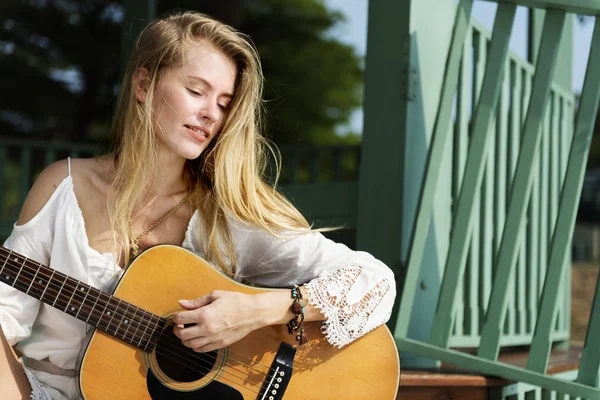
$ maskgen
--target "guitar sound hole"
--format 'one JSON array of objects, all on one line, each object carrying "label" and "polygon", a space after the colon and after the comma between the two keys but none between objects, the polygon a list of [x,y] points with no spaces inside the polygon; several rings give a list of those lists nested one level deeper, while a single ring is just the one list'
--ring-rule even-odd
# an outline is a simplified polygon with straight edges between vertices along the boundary
[{"label": "guitar sound hole", "polygon": [[180,339],[175,336],[173,332],[169,330],[165,330],[159,339],[156,350],[156,360],[164,374],[175,381],[182,382],[192,382],[202,378],[211,371],[217,357],[217,351],[213,351],[206,353],[197,353],[183,345]]}]

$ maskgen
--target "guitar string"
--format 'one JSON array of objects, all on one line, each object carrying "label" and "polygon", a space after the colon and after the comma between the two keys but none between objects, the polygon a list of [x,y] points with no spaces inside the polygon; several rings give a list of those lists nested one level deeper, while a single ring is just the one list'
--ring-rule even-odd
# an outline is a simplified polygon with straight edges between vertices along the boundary
[{"label": "guitar string", "polygon": [[[40,300],[50,286],[50,280],[54,274],[54,272],[57,272],[65,278],[65,280],[62,285],[64,286],[68,281],[68,287],[73,291],[70,300],[66,303],[65,312],[74,297],[75,293],[79,293],[75,290],[77,285],[74,287],[69,284],[71,284],[70,280],[77,282],[74,278],[71,278],[63,274],[58,271],[54,270],[51,276],[46,275],[45,271],[40,268],[35,268],[30,265],[25,264],[31,263],[36,264],[41,267],[45,267],[45,266],[21,256],[24,259],[22,264],[19,266],[14,264],[10,258],[12,251],[10,251],[8,255],[4,256],[4,260],[2,268],[0,269],[0,273],[2,273],[7,264],[8,265],[13,268],[18,268],[19,272],[15,277],[15,278],[19,276],[24,266],[28,269],[32,268],[35,272],[32,278],[27,278],[31,280],[31,281],[28,287],[27,294],[29,294],[29,290],[33,287],[34,279],[37,279],[37,275],[41,270],[43,276],[48,279],[48,283],[44,292],[40,296]],[[254,370],[261,374],[265,374],[266,376],[264,382],[268,379],[269,375],[273,373],[274,369],[265,366],[260,363],[257,364],[267,368],[266,374],[262,371],[257,370],[253,367],[240,362],[241,365],[251,370]],[[112,298],[101,291],[88,285],[85,285],[92,289],[96,290],[100,296],[104,295],[109,298],[106,303],[104,303],[106,308],[111,299]],[[228,363],[224,364],[228,366],[232,369],[243,374],[245,373],[237,369],[232,365]],[[133,304],[128,304],[127,308],[121,319],[128,318],[126,314],[129,310],[129,306]],[[144,314],[148,314],[153,318],[155,316],[153,314],[149,314],[146,310],[140,309],[136,306],[132,305],[139,310],[143,311]],[[179,362],[172,358],[167,356],[164,352],[159,352],[157,347],[156,352],[163,355],[168,358],[174,361]],[[228,370],[224,371],[237,379],[243,379],[230,372]],[[106,329],[112,326],[114,315],[113,315],[109,323],[107,324]],[[257,392],[245,387],[244,386],[244,390],[251,391],[252,393],[256,393],[260,395],[260,392]],[[60,290],[56,296],[55,303],[62,294]],[[92,314],[95,310],[95,306],[100,297],[96,298],[96,302],[92,308]],[[120,303],[115,310],[115,314],[119,314],[118,308],[122,305]],[[137,334],[137,330],[142,325],[138,320],[138,328],[136,328],[135,334]],[[172,336],[167,337],[172,340],[170,341],[177,340],[177,338]],[[120,326],[120,322],[115,331],[115,335],[116,335]],[[210,372],[211,368],[203,367],[203,369]],[[170,351],[168,354],[172,354],[177,355],[177,352]],[[225,378],[229,381],[234,382],[232,378]],[[80,303],[83,309],[83,307],[85,299]],[[198,372],[205,372],[203,371],[199,371],[193,368],[193,371]],[[122,300],[112,297],[120,302]],[[98,324],[100,327],[100,319],[98,319]],[[242,356],[243,357],[251,361],[248,357]],[[203,361],[200,357],[195,357],[200,360]],[[238,354],[231,351],[229,352],[233,354]],[[152,328],[153,332],[157,331],[153,328]],[[216,359],[216,356],[212,356],[212,358]],[[179,342],[174,343],[178,346]],[[0,257],[4,255],[0,253]],[[31,275],[31,271],[27,272]],[[126,331],[127,334],[129,326]],[[8,275],[6,277],[10,279]],[[52,291],[54,289],[49,289]],[[223,379],[225,377],[223,374]],[[0,250],[4,250],[3,248]],[[2,261],[0,258],[0,262]],[[195,364],[196,366],[199,364]],[[89,321],[89,314],[88,319]],[[87,292],[86,295],[87,298]]]},{"label": "guitar string", "polygon": [[[166,343],[165,346],[159,346],[156,348],[156,352],[164,355],[168,354],[178,356],[196,361],[202,362],[210,360],[214,363],[217,359],[218,355],[209,354],[212,352],[202,353],[201,354],[187,351],[179,346],[180,343],[171,341],[171,343]],[[245,367],[248,369],[253,370],[257,373],[263,374],[267,374],[275,369],[267,368],[267,371],[260,371],[252,367],[239,362],[239,360],[237,360],[240,366]],[[245,374],[245,372],[238,369],[231,362],[227,362],[223,365],[229,366],[232,370]],[[159,353],[159,349],[167,349],[167,345],[170,350],[168,353]],[[177,339],[174,337],[168,336],[169,339]],[[177,347],[173,347],[174,343]],[[232,359],[232,361],[237,361],[233,359]]]},{"label": "guitar string", "polygon": [[[278,372],[274,369],[270,369],[268,373],[266,373],[262,383],[269,381],[272,376]],[[262,386],[258,392],[248,387],[242,386],[243,389],[252,393],[253,394],[261,395],[263,390]],[[224,379],[237,385],[243,385],[245,378],[235,377],[243,382],[241,384],[236,382],[230,378],[225,378],[224,375],[221,375]],[[172,358],[165,355],[165,356],[171,360],[187,367],[187,365],[178,360]],[[193,369],[192,371],[203,373],[206,371],[209,372],[212,370],[206,367],[202,367],[205,371],[200,371]],[[268,390],[270,385],[266,385],[263,389]],[[159,353],[157,349],[157,353],[164,355],[165,354]],[[247,376],[250,377],[250,375]]]},{"label": "guitar string", "polygon": [[[224,373],[220,374],[217,370],[217,372],[214,379],[221,377],[222,379],[232,383],[232,384],[241,386],[237,390],[243,389],[253,394],[259,394],[261,393],[254,390],[254,389],[243,386],[244,378],[240,377],[230,374],[243,383],[237,382],[231,378],[226,377]],[[189,368],[189,365],[177,359],[168,356],[163,353],[159,353],[157,349],[157,353],[164,356],[170,360],[196,372],[204,374],[205,376],[212,371],[212,368],[205,367],[201,367],[201,370],[196,369],[192,368]],[[266,374],[265,382],[270,374]],[[228,372],[226,371],[220,370],[223,372]]]},{"label": "guitar string", "polygon": [[[88,319],[84,322],[89,323],[89,317],[94,316],[98,321],[97,325],[102,331],[102,319],[110,301],[113,299],[121,303],[116,306],[114,310],[108,310],[115,312],[111,315],[106,315],[111,317],[110,322],[105,324],[107,333],[110,329],[114,328],[114,336],[120,337],[119,328],[123,328],[120,321],[118,323],[119,318],[129,320],[138,324],[133,337],[126,337],[129,330],[129,327],[125,330],[126,332],[121,339],[128,341],[127,339],[131,339],[130,342],[141,341],[146,338],[144,332],[139,337],[137,331],[142,325],[141,321],[136,320],[136,316],[142,317],[143,322],[147,324],[149,322],[158,325],[157,322],[164,320],[159,317],[144,310],[130,303],[120,304],[123,302],[119,298],[109,295],[94,287],[84,284],[81,286],[86,286],[98,293],[93,295],[97,297],[95,305],[89,308],[89,303],[85,303],[85,297],[82,302],[75,298],[75,292],[79,296],[85,296],[74,288],[78,286],[72,286],[68,278],[77,283],[75,279],[61,273],[55,270],[52,270],[68,279],[64,281],[63,287],[71,290],[74,292],[71,298],[65,302],[66,306],[62,311],[70,315],[73,315],[66,311],[74,298],[81,307],[77,309],[78,311],[77,316],[82,309],[85,314],[87,307],[92,312],[88,314]],[[33,283],[40,285],[38,282],[30,282],[37,278],[38,274],[36,272],[35,277],[31,278],[27,293],[33,297],[36,297],[31,293],[32,289],[36,289]],[[50,288],[50,291],[46,290],[40,295],[37,296],[41,299],[45,293],[58,293],[49,286],[50,282],[45,286]],[[21,266],[14,264],[12,260],[8,260],[11,262],[5,264],[15,268],[22,269]],[[49,281],[53,278],[42,271],[41,276],[45,277]],[[96,305],[104,306],[104,310],[102,312],[96,309]],[[120,308],[127,304],[127,308],[125,312],[121,312]],[[63,293],[59,292],[56,299],[59,300]],[[158,329],[154,328],[151,328],[152,333],[156,333]],[[137,309],[138,311],[130,310],[130,305]],[[34,268],[30,265],[23,265],[28,268]],[[99,312],[102,316],[101,318],[97,318]],[[251,361],[253,361],[242,355],[240,356]],[[148,316],[150,317],[150,321],[146,320]],[[106,301],[101,297],[107,297]],[[157,321],[153,321],[153,317],[157,319]],[[132,326],[132,324],[128,324],[127,327]],[[31,276],[32,272],[27,271]],[[145,315],[140,315],[140,311],[144,314]],[[115,329],[114,324],[118,324]],[[115,320],[115,315],[117,316],[116,321]],[[151,334],[149,338],[153,338]],[[40,263],[38,265],[43,267]],[[1,257],[0,262],[2,262]],[[55,307],[57,307],[55,302]],[[267,367],[261,364],[262,366]]]},{"label": "guitar string", "polygon": [[[239,360],[235,360],[232,356],[232,361],[237,361],[240,365],[245,367],[250,370],[253,370],[260,374],[265,374],[267,377],[274,370],[259,363],[261,365],[266,368],[267,368],[267,372],[261,371],[251,366],[244,363]],[[170,335],[166,337],[170,340],[171,348],[173,350],[173,343],[176,347],[176,351],[169,351],[168,354],[172,354],[176,356],[180,354],[177,353],[181,353],[181,349],[179,346],[180,342],[178,342],[176,337]],[[12,265],[12,261],[9,263],[5,261],[1,270],[0,268],[0,272],[4,270],[4,266],[8,265],[14,268],[22,269],[21,266]],[[241,371],[229,363],[224,364],[228,366],[233,370],[245,374],[245,372]],[[204,361],[200,356],[198,356],[194,353],[185,353],[191,355],[193,354],[195,358],[201,362]],[[226,372],[237,379],[243,380],[244,379],[232,373],[227,370]],[[206,352],[205,355],[216,360],[216,356],[209,356]],[[112,327],[112,318],[110,322],[106,327]],[[158,353],[166,356],[166,352],[158,352],[158,348],[157,350]],[[29,285],[29,289],[31,289],[34,277]],[[205,371],[210,371],[210,368],[202,367]],[[48,276],[42,271],[43,276],[49,277]],[[198,372],[202,372],[195,369],[191,370]],[[76,291],[75,290],[71,299],[73,298]],[[230,353],[237,354],[237,353],[230,351]],[[118,333],[118,328],[114,330]],[[196,367],[199,364],[194,363]],[[118,315],[118,311],[114,313]],[[138,329],[140,324],[138,322]],[[73,290],[72,286],[69,287]],[[122,315],[126,316],[126,313]],[[229,380],[233,382],[230,378]],[[31,274],[31,271],[28,272]],[[169,358],[173,360],[173,358]],[[247,357],[243,357],[249,359]],[[60,296],[61,294],[57,295]],[[29,267],[31,266],[26,266]]]},{"label": "guitar string", "polygon": [[[121,328],[121,322],[113,322],[116,316],[118,320],[130,319],[133,321],[137,322],[138,326],[134,334],[134,341],[138,341],[137,332],[142,324],[140,321],[135,321],[135,313],[136,312],[132,311],[134,318],[130,318],[127,314],[129,311],[129,303],[127,310],[122,314],[120,313],[119,308],[122,304],[119,304],[114,311],[108,324],[106,324],[106,332],[108,333],[109,329],[112,328],[115,323],[118,324],[114,330],[114,336],[118,337],[119,333],[119,328]],[[0,274],[6,265],[7,265],[13,268],[18,268],[22,271],[22,267],[33,268],[29,265],[26,265],[26,261],[33,262],[27,258],[21,257],[25,259],[23,265],[15,265],[11,259],[7,255],[3,261],[2,259],[3,254],[0,254],[0,262],[4,265],[0,270]],[[88,285],[90,289],[91,288],[96,290],[100,296],[105,296],[109,299],[106,302],[99,297],[97,299],[95,305],[91,309],[91,314],[88,314],[88,322],[90,317],[93,313],[98,314],[99,311],[94,308],[96,304],[104,305],[104,309],[105,311],[111,299],[111,296],[110,296],[99,290]],[[54,292],[56,294],[57,292],[49,286],[51,277],[45,274],[45,273],[41,268],[36,270],[36,275],[31,278],[31,282],[29,286],[28,291],[33,288],[34,279],[37,279],[37,272],[42,272],[41,276],[42,276],[48,279],[48,285],[46,285],[46,290],[39,296],[41,299],[46,293],[50,293]],[[63,275],[66,279],[62,286],[72,290],[73,294],[68,302],[66,302],[67,306],[65,308],[64,312],[70,315],[66,310],[74,297],[75,293],[82,294],[75,290],[77,288],[72,286],[70,281],[69,283],[69,279],[75,280],[67,276],[57,271],[61,275]],[[257,370],[257,369],[250,365],[246,364],[239,359],[232,358],[232,360],[237,362],[243,366],[256,371],[260,373],[264,373],[264,371]],[[180,342],[178,340],[175,336],[167,336],[170,341],[172,345],[171,348],[175,348],[179,346]],[[98,328],[103,331],[101,322],[105,314],[101,312],[102,317],[97,318],[98,322]],[[252,362],[251,359],[238,353],[230,351],[230,353],[239,357],[243,357]],[[253,362],[255,365],[259,365],[265,368],[269,371],[272,371],[272,369],[260,363]],[[128,324],[126,331],[122,339],[126,341],[125,336],[129,329],[132,324]],[[77,314],[83,309],[84,302],[79,303],[82,307],[77,309],[79,310]],[[56,296],[57,300],[63,295],[59,291]],[[146,310],[140,309],[137,306],[133,305],[135,307],[147,314],[149,313]],[[157,332],[156,328],[151,328],[153,333]],[[142,336],[139,341],[144,340],[144,332]],[[151,317],[156,317],[156,316],[150,313]],[[121,301],[117,298],[113,297],[112,298]],[[41,264],[32,262],[41,266]],[[31,271],[27,272],[32,275]],[[156,325],[158,321],[153,323]],[[232,365],[231,368],[236,369]],[[201,356],[196,358],[201,359]],[[154,337],[152,334],[150,338]],[[152,322],[150,321],[143,321],[146,322]],[[50,291],[47,290],[49,287]]]},{"label": "guitar string", "polygon": [[[135,322],[137,322],[138,326],[134,335],[134,340],[133,342],[137,341],[137,331],[140,327],[142,325],[140,321],[135,321],[135,313],[133,318],[131,318],[127,315],[128,309],[125,313],[121,314],[119,310],[120,304],[114,311],[109,322],[104,329],[101,323],[102,319],[100,319],[105,316],[104,311],[100,313],[103,317],[97,318],[98,322],[97,326],[101,330],[105,330],[109,334],[110,334],[109,330],[112,330],[116,333],[112,334],[112,335],[118,338],[122,335],[119,334],[119,328],[121,328],[121,322],[118,322],[120,317],[121,321],[124,319],[130,319]],[[253,360],[238,353],[231,351],[230,353],[239,357],[238,358],[232,357],[232,360],[237,362],[242,365],[246,367],[254,370],[260,373],[265,373],[257,369],[250,365],[246,364],[239,358],[240,357],[244,358],[252,362],[256,365],[259,365],[269,370],[270,367],[268,367],[260,363],[253,362]],[[66,309],[74,297],[74,293],[82,294],[75,290],[73,286],[70,285],[70,281],[67,285],[68,279],[65,283],[64,287],[71,289],[73,293],[65,308]],[[110,296],[96,289],[100,295],[105,295],[108,299],[107,303],[99,298],[100,302],[95,303],[106,306],[104,308],[105,311],[110,300]],[[180,343],[175,336],[168,336],[169,340],[175,345],[171,348],[178,346]],[[21,269],[21,267],[13,264],[12,260],[9,262],[5,262],[4,265],[9,265],[10,267],[17,268]],[[49,292],[47,289],[44,293],[57,293],[51,287]],[[123,334],[121,340],[122,338],[125,342],[129,342],[126,338],[126,334]],[[95,308],[92,308],[92,313],[97,315],[99,311],[95,310]],[[50,279],[42,270],[42,275],[49,279]],[[126,331],[127,332],[132,324],[128,324]],[[62,292],[55,297],[59,298],[62,296]],[[158,331],[152,327],[152,332],[155,333]],[[32,282],[29,286],[29,290],[33,287]],[[156,317],[160,322],[160,319],[152,314],[149,315]],[[138,309],[147,313],[144,309]],[[72,315],[64,310],[62,311],[68,314]],[[65,274],[60,274],[62,275],[68,278]],[[81,309],[84,309],[83,303]],[[151,335],[150,339],[155,336]],[[31,270],[27,273],[31,274]],[[95,289],[91,285],[90,288]],[[118,298],[113,298],[120,301]],[[154,322],[155,326],[158,323]],[[115,322],[115,316],[117,317]],[[89,316],[87,320],[89,322]],[[139,340],[143,339],[144,334],[141,339]],[[4,269],[2,268],[0,272]],[[0,262],[2,262],[1,258]],[[118,325],[115,327],[114,325]]]}]

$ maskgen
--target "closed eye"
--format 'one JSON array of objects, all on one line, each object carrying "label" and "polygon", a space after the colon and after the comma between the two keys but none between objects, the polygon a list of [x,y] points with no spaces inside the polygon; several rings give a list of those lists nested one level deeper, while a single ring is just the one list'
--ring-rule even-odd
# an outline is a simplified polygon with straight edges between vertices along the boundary
[{"label": "closed eye", "polygon": [[203,93],[187,88],[186,88],[189,93],[195,96],[201,96],[202,94]]}]

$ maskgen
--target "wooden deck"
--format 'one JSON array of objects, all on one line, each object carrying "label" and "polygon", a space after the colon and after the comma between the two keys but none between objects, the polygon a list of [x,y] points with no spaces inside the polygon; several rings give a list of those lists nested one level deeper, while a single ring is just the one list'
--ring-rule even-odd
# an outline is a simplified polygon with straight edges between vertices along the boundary
[{"label": "wooden deck", "polygon": [[[402,370],[400,380],[400,385],[397,397],[398,400],[483,400],[488,399],[488,392],[490,388],[507,386],[516,383],[503,379],[475,374],[450,365],[443,364],[439,369],[419,370]],[[555,374],[579,368],[579,361],[581,354],[582,346],[573,346],[566,350],[553,350],[548,365],[547,374]],[[525,367],[528,355],[527,350],[519,349],[513,349],[500,355],[499,361],[516,366]]]}]

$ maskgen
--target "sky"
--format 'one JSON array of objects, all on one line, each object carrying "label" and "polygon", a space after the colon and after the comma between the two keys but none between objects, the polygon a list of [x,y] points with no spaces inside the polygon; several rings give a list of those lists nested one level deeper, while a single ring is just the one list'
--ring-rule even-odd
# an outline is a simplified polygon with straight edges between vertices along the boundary
[{"label": "sky", "polygon": [[[353,46],[359,55],[364,57],[366,49],[367,17],[368,0],[325,0],[326,7],[340,11],[346,16],[346,22],[338,26],[331,31],[332,36]],[[573,88],[576,93],[580,92],[582,87],[588,58],[594,22],[590,21],[583,24],[575,23],[573,68]],[[510,49],[521,57],[526,58],[527,18],[527,10],[523,7],[518,7],[510,43]],[[484,1],[475,1],[473,6],[472,15],[491,31],[492,30],[497,4],[492,2]],[[357,110],[352,116],[349,127],[343,127],[340,132],[352,131],[357,132],[362,132],[362,110]]]}]

